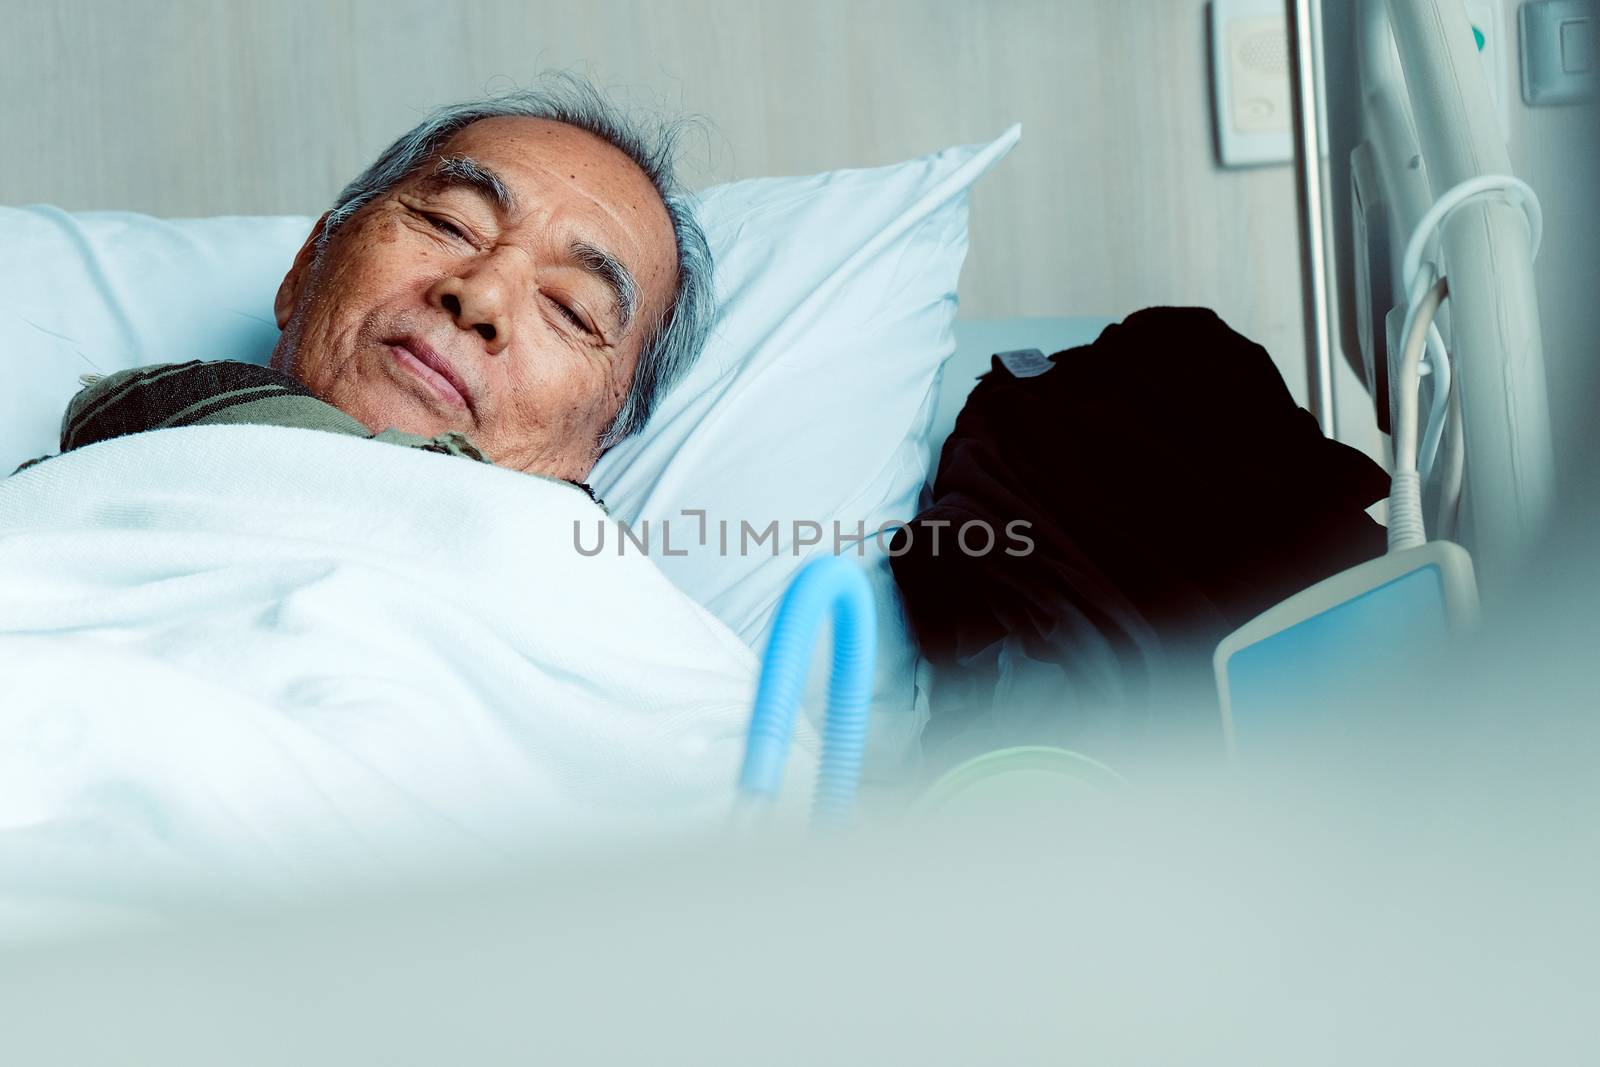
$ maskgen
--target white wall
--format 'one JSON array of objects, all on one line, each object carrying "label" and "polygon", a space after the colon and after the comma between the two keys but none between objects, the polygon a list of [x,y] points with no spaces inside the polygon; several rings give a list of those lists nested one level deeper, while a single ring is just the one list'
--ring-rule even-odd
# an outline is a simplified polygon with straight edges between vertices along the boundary
[{"label": "white wall", "polygon": [[655,101],[708,116],[716,132],[689,143],[688,176],[696,186],[736,177],[890,162],[949,144],[990,138],[1014,120],[1024,122],[1024,143],[975,194],[971,255],[962,282],[964,316],[1119,314],[1156,302],[1205,304],[1274,353],[1298,397],[1305,380],[1292,174],[1288,167],[1225,173],[1213,161],[1203,0],[602,0],[598,2],[329,0],[147,0],[140,2],[0,0],[0,203],[50,201],[72,208],[123,208],[170,215],[320,211],[339,187],[428,106],[528,78],[542,68],[578,66],[641,105]]}]

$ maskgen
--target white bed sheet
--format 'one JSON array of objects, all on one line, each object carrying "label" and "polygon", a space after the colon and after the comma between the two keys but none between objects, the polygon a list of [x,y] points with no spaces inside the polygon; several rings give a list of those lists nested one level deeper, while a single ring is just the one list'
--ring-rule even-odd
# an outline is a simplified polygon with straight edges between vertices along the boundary
[{"label": "white bed sheet", "polygon": [[[219,425],[117,438],[48,460],[0,484],[0,913],[26,914],[29,902],[137,908],[179,895],[260,897],[508,858],[598,836],[720,824],[729,808],[755,684],[757,659],[740,639],[637,554],[584,556],[574,548],[575,524],[590,544],[603,514],[577,487],[447,456],[309,430]],[[805,801],[816,742],[802,722],[788,796]]]}]

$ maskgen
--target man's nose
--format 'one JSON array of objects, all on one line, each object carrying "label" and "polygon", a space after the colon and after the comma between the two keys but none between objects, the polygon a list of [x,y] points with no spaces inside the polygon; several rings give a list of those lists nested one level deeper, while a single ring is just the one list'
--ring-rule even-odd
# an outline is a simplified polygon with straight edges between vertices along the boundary
[{"label": "man's nose", "polygon": [[512,299],[508,282],[494,266],[480,266],[442,279],[431,286],[427,295],[429,302],[445,311],[460,329],[475,331],[483,338],[488,355],[497,355],[510,344],[512,332]]}]

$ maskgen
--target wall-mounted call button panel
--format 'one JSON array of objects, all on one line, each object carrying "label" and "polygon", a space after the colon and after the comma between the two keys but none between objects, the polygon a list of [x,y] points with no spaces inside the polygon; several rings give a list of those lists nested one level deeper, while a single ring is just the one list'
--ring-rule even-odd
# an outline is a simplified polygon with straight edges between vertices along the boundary
[{"label": "wall-mounted call button panel", "polygon": [[1286,30],[1285,8],[1282,0],[1213,0],[1211,7],[1211,38],[1214,111],[1220,161],[1226,167],[1289,163],[1293,160],[1289,73],[1290,53]]}]

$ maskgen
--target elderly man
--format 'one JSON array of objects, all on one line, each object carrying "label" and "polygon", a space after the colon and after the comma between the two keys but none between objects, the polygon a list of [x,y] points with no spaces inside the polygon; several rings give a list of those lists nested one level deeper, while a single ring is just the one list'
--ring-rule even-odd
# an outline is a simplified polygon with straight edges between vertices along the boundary
[{"label": "elderly man", "polygon": [[439,110],[384,151],[315,224],[278,290],[274,308],[282,333],[269,368],[226,362],[152,366],[96,381],[75,398],[63,423],[62,451],[128,432],[207,422],[262,422],[360,434],[581,484],[604,449],[642,428],[662,392],[689,367],[702,344],[711,319],[710,250],[671,177],[672,130],[637,131],[589,85],[569,76],[541,88]]},{"label": "elderly man", "polygon": [[662,391],[692,363],[709,324],[709,251],[667,173],[669,136],[637,136],[590,88],[570,79],[547,89],[439,111],[384,152],[311,229],[276,293],[280,337],[269,365],[223,360],[140,367],[91,382],[72,399],[61,433],[64,455],[0,486],[0,849],[0,913],[16,901],[100,900],[108,884],[136,910],[192,891],[221,901],[403,880],[412,872],[484,869],[526,849],[597,833],[723,821],[756,669],[751,652],[642,554],[581,557],[572,532],[596,510],[582,483],[605,448],[643,427]]}]

